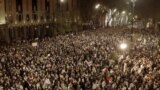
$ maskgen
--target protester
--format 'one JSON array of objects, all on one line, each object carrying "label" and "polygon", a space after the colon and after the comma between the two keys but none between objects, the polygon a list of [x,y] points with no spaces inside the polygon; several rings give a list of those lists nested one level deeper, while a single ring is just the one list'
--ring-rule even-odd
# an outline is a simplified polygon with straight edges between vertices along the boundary
[{"label": "protester", "polygon": [[[32,43],[29,41],[18,42],[8,46],[0,46],[0,89],[5,90],[25,90],[23,89],[32,90],[159,90],[160,88],[160,51],[160,40],[158,35],[149,33],[145,34],[142,32],[135,32],[133,42],[130,38],[130,31],[125,31],[117,32],[113,30],[107,31],[100,30],[102,31],[86,31],[78,33],[64,35],[60,35],[53,38],[46,38],[40,41],[40,40],[36,41],[38,42],[37,46],[32,46]],[[124,42],[128,43],[128,47],[124,52],[119,49],[120,42]]]}]

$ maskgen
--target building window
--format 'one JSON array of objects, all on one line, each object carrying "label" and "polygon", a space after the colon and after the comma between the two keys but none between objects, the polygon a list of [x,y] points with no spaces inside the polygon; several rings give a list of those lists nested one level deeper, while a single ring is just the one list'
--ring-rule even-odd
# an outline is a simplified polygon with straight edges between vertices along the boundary
[{"label": "building window", "polygon": [[43,16],[40,17],[41,21],[45,18]]},{"label": "building window", "polygon": [[21,22],[23,20],[23,16],[22,13],[17,13],[16,17],[18,22]]},{"label": "building window", "polygon": [[49,0],[45,0],[45,9],[46,15],[45,15],[47,20],[50,20],[50,1]]},{"label": "building window", "polygon": [[22,0],[16,0],[16,8],[17,16],[16,14],[17,18],[17,21],[21,22],[23,19],[23,12],[22,14],[23,10],[22,5]]},{"label": "building window", "polygon": [[30,21],[30,17],[28,13],[26,16],[26,20],[27,22]]},{"label": "building window", "polygon": [[66,7],[66,11],[69,11],[69,3],[67,1]]},{"label": "building window", "polygon": [[74,0],[72,0],[72,6],[71,10],[73,10],[75,8],[74,5]]},{"label": "building window", "polygon": [[32,16],[34,21],[36,21],[38,18],[37,14],[33,13]]},{"label": "building window", "polygon": [[60,1],[58,0],[56,2],[57,9],[59,12],[60,8]]}]

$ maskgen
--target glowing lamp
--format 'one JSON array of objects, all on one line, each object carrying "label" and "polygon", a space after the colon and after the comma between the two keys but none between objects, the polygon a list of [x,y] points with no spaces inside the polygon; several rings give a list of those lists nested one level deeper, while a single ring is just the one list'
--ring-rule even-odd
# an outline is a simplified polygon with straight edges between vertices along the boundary
[{"label": "glowing lamp", "polygon": [[120,43],[120,49],[123,50],[124,50],[128,47],[126,43],[122,43],[121,45]]}]

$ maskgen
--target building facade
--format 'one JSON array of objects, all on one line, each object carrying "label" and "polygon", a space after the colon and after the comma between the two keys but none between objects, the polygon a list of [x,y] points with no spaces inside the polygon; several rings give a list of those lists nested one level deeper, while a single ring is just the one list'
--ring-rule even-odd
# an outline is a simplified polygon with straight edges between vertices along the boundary
[{"label": "building facade", "polygon": [[[0,41],[9,41],[13,39],[19,39],[19,38],[23,39],[29,37],[33,37],[34,39],[35,33],[40,36],[47,36],[45,35],[41,35],[41,33],[46,33],[47,31],[48,30],[43,30],[43,32],[42,32],[38,29],[42,28],[41,29],[49,28],[53,29],[59,17],[59,18],[66,17],[66,14],[72,15],[72,20],[70,21],[75,21],[79,18],[78,13],[78,1],[76,0],[0,0],[0,23]],[[28,31],[28,35],[27,33]],[[48,26],[49,25],[51,26]],[[32,30],[33,29],[35,30]],[[29,35],[30,34],[32,35]]]}]

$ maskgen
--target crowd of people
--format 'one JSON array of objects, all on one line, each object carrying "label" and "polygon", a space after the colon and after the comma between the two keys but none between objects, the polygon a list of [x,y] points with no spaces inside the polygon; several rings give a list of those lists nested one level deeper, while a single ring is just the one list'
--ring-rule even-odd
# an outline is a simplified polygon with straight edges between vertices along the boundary
[{"label": "crowd of people", "polygon": [[[160,90],[160,36],[157,34],[135,32],[131,37],[131,34],[125,30],[120,31],[108,30],[99,30],[97,31],[85,31],[77,33],[72,33],[64,35],[60,35],[53,38],[46,38],[42,40],[36,40],[38,46],[32,46],[32,41],[23,41],[15,43],[11,45],[3,46],[0,47],[0,90]],[[122,42],[128,44],[128,48],[126,50],[122,50],[118,47]]]}]

